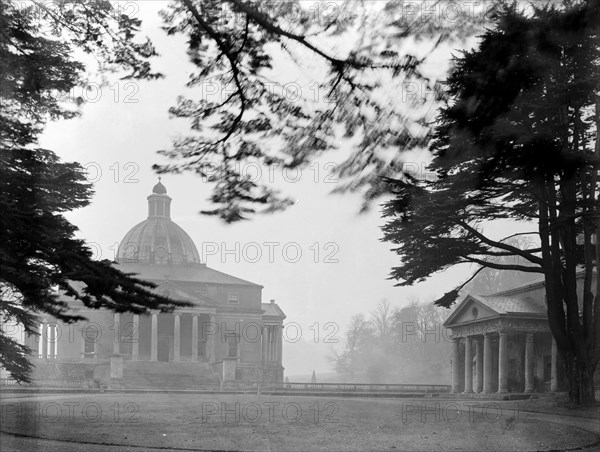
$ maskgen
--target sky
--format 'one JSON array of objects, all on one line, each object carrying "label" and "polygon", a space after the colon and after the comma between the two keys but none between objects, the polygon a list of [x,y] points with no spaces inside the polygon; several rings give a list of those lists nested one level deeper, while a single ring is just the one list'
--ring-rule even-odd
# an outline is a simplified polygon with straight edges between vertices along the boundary
[{"label": "sky", "polygon": [[[401,307],[414,297],[426,301],[440,296],[468,276],[463,268],[452,269],[412,287],[394,287],[395,282],[387,279],[390,269],[399,263],[399,259],[390,249],[392,245],[381,241],[383,220],[376,202],[368,213],[358,214],[362,200],[359,194],[330,195],[337,182],[327,174],[343,154],[344,149],[322,158],[302,174],[284,173],[277,168],[272,174],[262,174],[263,178],[271,177],[284,192],[295,200],[295,204],[283,212],[255,217],[251,220],[227,225],[216,218],[199,215],[200,210],[213,208],[208,201],[211,186],[193,174],[163,175],[162,180],[173,200],[171,210],[172,219],[190,235],[207,266],[263,285],[263,302],[275,299],[287,316],[286,322],[294,322],[302,327],[302,337],[298,343],[284,342],[283,357],[287,375],[331,372],[327,357],[333,347],[341,350],[345,328],[353,314],[371,312],[384,297],[394,306]],[[113,259],[119,242],[129,229],[147,217],[147,197],[158,180],[151,164],[167,162],[156,151],[169,148],[172,139],[188,130],[184,121],[169,118],[168,109],[175,104],[177,96],[186,93],[184,85],[192,68],[188,62],[183,38],[169,37],[161,30],[157,11],[165,2],[135,2],[144,21],[143,29],[151,38],[161,56],[154,61],[155,68],[166,75],[165,79],[149,82],[113,80],[105,88],[89,90],[81,118],[50,123],[40,141],[41,145],[53,150],[65,161],[78,161],[88,169],[88,179],[94,183],[95,194],[90,205],[66,215],[79,229],[78,236],[88,241],[99,258]],[[420,166],[426,161],[420,160],[414,163]],[[327,337],[339,343],[323,341]]]}]

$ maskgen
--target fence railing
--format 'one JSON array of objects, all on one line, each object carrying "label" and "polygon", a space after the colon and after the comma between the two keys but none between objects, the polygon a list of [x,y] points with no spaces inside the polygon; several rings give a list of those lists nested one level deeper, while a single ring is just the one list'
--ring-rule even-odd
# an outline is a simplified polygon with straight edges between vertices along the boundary
[{"label": "fence railing", "polygon": [[[356,392],[389,393],[407,392],[418,393],[443,393],[450,392],[451,385],[400,384],[378,384],[356,383],[304,383],[292,382],[263,384],[255,382],[239,382],[231,382],[231,389],[247,390],[252,391],[278,391],[291,392],[300,391],[349,393]],[[2,378],[0,381],[0,386],[48,387],[59,388],[88,388],[94,386],[91,380],[52,379],[38,380],[28,384],[19,384],[16,380],[8,378]],[[202,384],[197,388],[202,390]]]},{"label": "fence railing", "polygon": [[451,386],[447,385],[404,384],[379,384],[357,383],[304,383],[290,382],[274,384],[264,384],[245,382],[240,382],[240,386],[245,389],[258,389],[260,384],[260,390],[304,391],[356,392],[405,392],[428,393],[434,392],[438,393],[443,392],[450,392]]},{"label": "fence railing", "polygon": [[40,387],[67,388],[81,388],[88,386],[86,384],[87,380],[54,379],[39,379],[34,381],[30,383],[18,383],[15,379],[7,378],[0,378],[0,386],[12,386],[35,387]]}]

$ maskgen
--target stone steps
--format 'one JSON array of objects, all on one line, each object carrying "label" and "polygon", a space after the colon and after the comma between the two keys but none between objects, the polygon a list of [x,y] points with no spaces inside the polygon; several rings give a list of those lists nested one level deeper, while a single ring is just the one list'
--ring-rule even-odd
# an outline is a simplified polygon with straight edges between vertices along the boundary
[{"label": "stone steps", "polygon": [[162,389],[198,389],[204,387],[218,387],[220,382],[217,376],[211,371],[207,362],[162,362],[140,361],[127,361],[123,363],[123,378],[119,379],[112,379],[110,386],[113,388],[130,389],[145,389],[149,388]]}]

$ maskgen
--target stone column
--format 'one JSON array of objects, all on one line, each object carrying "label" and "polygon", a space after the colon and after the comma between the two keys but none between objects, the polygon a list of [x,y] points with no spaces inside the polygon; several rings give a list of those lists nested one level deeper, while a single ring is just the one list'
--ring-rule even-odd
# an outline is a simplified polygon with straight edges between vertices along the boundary
[{"label": "stone column", "polygon": [[275,343],[274,326],[269,326],[269,360],[274,363],[275,351]]},{"label": "stone column", "polygon": [[139,327],[140,323],[139,319],[139,315],[135,314],[133,316],[133,322],[132,329],[133,327],[132,342],[132,360],[139,360]]},{"label": "stone column", "polygon": [[216,336],[218,333],[218,329],[215,324],[215,317],[212,313],[209,317],[209,321],[208,332],[206,340],[206,350],[207,360],[209,361],[212,359],[214,362],[216,360],[215,347]]},{"label": "stone column", "polygon": [[48,357],[48,325],[46,321],[43,321],[42,325],[42,329],[40,338],[41,352],[41,358],[43,359],[47,359]]},{"label": "stone column", "polygon": [[267,328],[267,361],[271,362],[272,360],[273,362],[273,328],[270,324]]},{"label": "stone column", "polygon": [[151,361],[157,361],[157,355],[158,329],[158,318],[157,314],[153,313],[152,312],[151,331]]},{"label": "stone column", "polygon": [[476,367],[477,377],[475,391],[479,393],[483,392],[483,345],[482,341],[478,339],[476,342]]},{"label": "stone column", "polygon": [[277,355],[276,359],[279,366],[282,364],[282,326],[278,325],[276,328],[277,353]]},{"label": "stone column", "polygon": [[553,336],[552,338],[551,359],[551,382],[550,389],[553,393],[558,391],[558,352],[556,342]]},{"label": "stone column", "polygon": [[198,317],[195,313],[192,316],[192,361],[198,361]]},{"label": "stone column", "polygon": [[483,353],[484,357],[483,376],[483,393],[493,393],[492,384],[492,354],[491,333],[485,333],[483,345],[484,347]]},{"label": "stone column", "polygon": [[472,338],[468,336],[465,339],[465,370],[464,374],[465,378],[464,389],[464,393],[473,393],[472,385],[473,381],[472,374],[473,365],[472,342]]},{"label": "stone column", "polygon": [[120,314],[118,313],[114,313],[114,318],[113,327],[115,334],[113,346],[113,354],[115,355],[119,355],[120,353],[120,342],[121,338],[120,333]]},{"label": "stone column", "polygon": [[531,332],[526,335],[525,350],[525,392],[528,393],[534,392],[533,364],[534,354],[534,336]]},{"label": "stone column", "polygon": [[267,349],[269,342],[269,330],[267,326],[268,325],[263,325],[262,346],[262,360],[265,364],[268,360]]},{"label": "stone column", "polygon": [[454,338],[452,342],[453,342],[452,355],[452,392],[457,394],[460,390],[460,374],[459,376],[460,368],[460,361],[459,357],[460,349],[460,338]]},{"label": "stone column", "polygon": [[56,357],[56,349],[57,343],[56,345],[57,337],[57,325],[55,321],[52,325],[47,327],[49,332],[48,348],[49,348],[48,354],[48,358],[51,359],[55,359]]},{"label": "stone column", "polygon": [[174,355],[173,357],[175,362],[180,362],[180,340],[181,336],[180,327],[180,314],[174,314]]},{"label": "stone column", "polygon": [[508,387],[507,389],[508,381],[508,338],[507,333],[503,332],[499,332],[499,355],[498,378],[498,393],[504,393],[508,392]]}]

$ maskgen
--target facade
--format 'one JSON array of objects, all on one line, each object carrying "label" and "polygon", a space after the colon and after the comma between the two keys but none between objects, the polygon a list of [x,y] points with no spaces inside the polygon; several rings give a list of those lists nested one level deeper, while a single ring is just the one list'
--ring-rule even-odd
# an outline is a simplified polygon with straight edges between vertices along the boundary
[{"label": "facade", "polygon": [[[537,392],[556,391],[563,389],[565,382],[562,363],[548,325],[546,310],[544,281],[486,296],[469,295],[459,304],[444,324],[452,333],[453,342],[452,361],[452,392],[477,393]],[[582,285],[583,281],[582,276],[578,280],[578,299],[582,301]]]},{"label": "facade", "polygon": [[246,382],[275,383],[283,381],[282,353],[282,333],[284,313],[274,301],[261,303],[262,286],[218,271],[201,262],[196,246],[187,233],[170,219],[171,200],[163,184],[159,182],[148,197],[148,218],[132,228],[121,241],[117,254],[118,269],[157,284],[155,291],[165,296],[192,303],[191,307],[177,309],[171,313],[152,312],[146,315],[118,314],[111,311],[87,309],[82,306],[72,309],[89,320],[69,325],[50,318],[40,318],[40,337],[28,337],[24,339],[34,351],[34,378],[40,380],[85,380],[114,387],[172,386],[185,387]]}]

